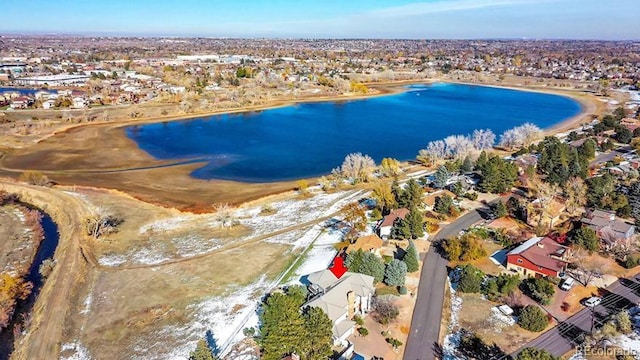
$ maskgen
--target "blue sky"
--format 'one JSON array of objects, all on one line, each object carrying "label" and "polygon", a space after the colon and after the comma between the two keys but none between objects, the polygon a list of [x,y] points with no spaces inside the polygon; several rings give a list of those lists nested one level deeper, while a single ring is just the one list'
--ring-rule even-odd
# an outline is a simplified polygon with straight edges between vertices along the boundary
[{"label": "blue sky", "polygon": [[640,0],[430,0],[424,1],[396,0],[177,0],[31,0],[27,1],[9,1],[1,6],[0,33],[42,33],[195,36],[234,37],[395,38],[552,38],[575,39],[640,39]]}]

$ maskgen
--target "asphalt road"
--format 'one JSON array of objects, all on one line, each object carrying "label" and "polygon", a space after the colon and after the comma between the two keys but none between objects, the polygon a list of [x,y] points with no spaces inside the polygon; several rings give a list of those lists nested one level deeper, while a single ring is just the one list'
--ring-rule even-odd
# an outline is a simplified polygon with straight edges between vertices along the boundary
[{"label": "asphalt road", "polygon": [[[416,303],[413,314],[410,332],[404,354],[404,360],[435,360],[440,352],[439,335],[445,289],[447,260],[441,257],[432,246],[424,259],[418,291]],[[461,231],[470,227],[482,219],[480,213],[474,210],[441,229],[434,241],[457,235]]]},{"label": "asphalt road", "polygon": [[[590,308],[585,308],[557,326],[546,332],[523,347],[533,347],[546,350],[556,356],[561,356],[573,349],[580,343],[583,337],[591,331],[592,311]],[[598,328],[606,321],[608,317],[622,310],[632,307],[640,301],[640,282],[637,280],[620,279],[603,291],[602,300],[601,304],[594,308],[594,329]],[[515,358],[518,352],[511,355]]]}]

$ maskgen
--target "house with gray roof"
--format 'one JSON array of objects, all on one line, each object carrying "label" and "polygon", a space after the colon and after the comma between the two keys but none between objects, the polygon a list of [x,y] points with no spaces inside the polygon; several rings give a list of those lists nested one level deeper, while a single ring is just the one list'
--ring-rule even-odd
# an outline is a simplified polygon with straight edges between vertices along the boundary
[{"label": "house with gray roof", "polygon": [[323,310],[333,323],[333,336],[334,344],[346,346],[348,337],[355,332],[355,323],[352,319],[357,315],[363,317],[370,313],[372,299],[374,292],[374,278],[363,274],[347,272],[338,279],[330,270],[323,270],[308,275],[310,299],[301,307],[305,308],[309,306],[317,307]]},{"label": "house with gray roof", "polygon": [[581,221],[583,225],[595,230],[598,236],[606,248],[621,246],[626,247],[630,246],[634,237],[635,231],[635,226],[615,217],[615,213],[601,210],[591,210]]}]

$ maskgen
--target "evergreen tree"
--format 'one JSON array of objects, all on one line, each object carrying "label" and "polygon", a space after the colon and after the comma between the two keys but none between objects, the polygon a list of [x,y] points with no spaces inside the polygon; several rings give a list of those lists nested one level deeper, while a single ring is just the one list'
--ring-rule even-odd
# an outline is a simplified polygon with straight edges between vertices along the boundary
[{"label": "evergreen tree", "polygon": [[394,259],[386,266],[384,274],[384,281],[387,285],[394,286],[399,286],[404,285],[407,272],[407,265],[403,262],[397,259]]},{"label": "evergreen tree", "polygon": [[507,215],[508,215],[508,210],[505,204],[502,200],[498,200],[492,207],[493,212],[496,217],[499,218],[503,217]]},{"label": "evergreen tree", "polygon": [[484,273],[479,269],[471,265],[466,265],[462,270],[460,280],[458,284],[458,288],[461,292],[466,293],[479,293],[481,290],[482,282],[484,278]]},{"label": "evergreen tree", "polygon": [[347,255],[345,262],[346,267],[352,272],[368,275],[374,277],[374,282],[379,282],[383,280],[385,267],[383,261],[373,253],[365,252],[360,249]]},{"label": "evergreen tree", "polygon": [[406,220],[401,218],[397,218],[394,222],[391,232],[391,237],[397,239],[407,239],[411,238],[411,229],[410,224],[408,221],[408,215]]},{"label": "evergreen tree", "polygon": [[324,312],[322,309],[314,307],[308,307],[305,311],[304,315],[305,327],[307,335],[304,339],[299,339],[304,341],[304,350],[301,354],[305,360],[325,360],[332,355],[332,334],[333,323]]},{"label": "evergreen tree", "polygon": [[401,204],[402,207],[408,208],[412,208],[417,207],[421,204],[423,195],[423,189],[418,183],[415,179],[412,179],[407,182],[406,190],[404,191],[405,195],[405,203]]},{"label": "evergreen tree", "polygon": [[599,240],[595,231],[587,226],[583,226],[576,230],[571,238],[571,242],[587,250],[594,251],[598,250],[599,246]]},{"label": "evergreen tree", "polygon": [[441,165],[437,170],[435,174],[434,185],[434,187],[439,188],[444,188],[446,185],[446,183],[450,177],[451,176],[449,170],[443,165]]},{"label": "evergreen tree", "polygon": [[449,214],[450,210],[453,205],[453,199],[451,196],[447,195],[442,195],[444,196],[439,196],[435,198],[434,207],[434,211],[438,213],[445,214]]},{"label": "evergreen tree", "polygon": [[402,260],[406,264],[407,268],[407,272],[415,272],[419,270],[419,255],[416,247],[413,241],[409,240],[409,245]]},{"label": "evergreen tree", "polygon": [[269,296],[263,307],[263,311],[260,317],[261,327],[261,334],[259,341],[262,351],[262,359],[269,360],[279,360],[286,355],[295,352],[299,354],[304,353],[304,346],[300,341],[306,338],[306,334],[305,321],[299,309],[299,303],[295,298],[281,293],[276,293]]},{"label": "evergreen tree", "polygon": [[422,214],[414,207],[412,207],[404,222],[406,222],[410,232],[410,237],[414,239],[421,238],[424,234],[424,219]]},{"label": "evergreen tree", "polygon": [[523,328],[530,331],[535,332],[539,332],[543,330],[548,326],[549,320],[546,314],[539,306],[535,305],[528,305],[522,310],[520,315],[518,318],[518,324]]},{"label": "evergreen tree", "polygon": [[462,166],[461,164],[460,171],[462,171],[464,173],[468,173],[472,171],[474,166],[473,162],[470,157],[471,156],[466,156],[463,161]]},{"label": "evergreen tree", "polygon": [[191,352],[189,356],[189,360],[217,360],[217,357],[214,356],[206,341],[207,340],[202,339],[198,341],[198,342],[195,350]]}]

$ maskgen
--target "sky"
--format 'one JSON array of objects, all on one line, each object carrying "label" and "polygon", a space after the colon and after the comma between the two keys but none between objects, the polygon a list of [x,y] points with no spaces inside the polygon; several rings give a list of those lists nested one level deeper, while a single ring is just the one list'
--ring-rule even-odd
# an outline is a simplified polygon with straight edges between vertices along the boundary
[{"label": "sky", "polygon": [[0,33],[40,34],[45,33],[100,35],[183,36],[218,37],[391,38],[424,39],[530,38],[550,39],[640,40],[640,0],[360,0],[107,0],[30,0],[26,1],[9,1],[1,6]]}]

